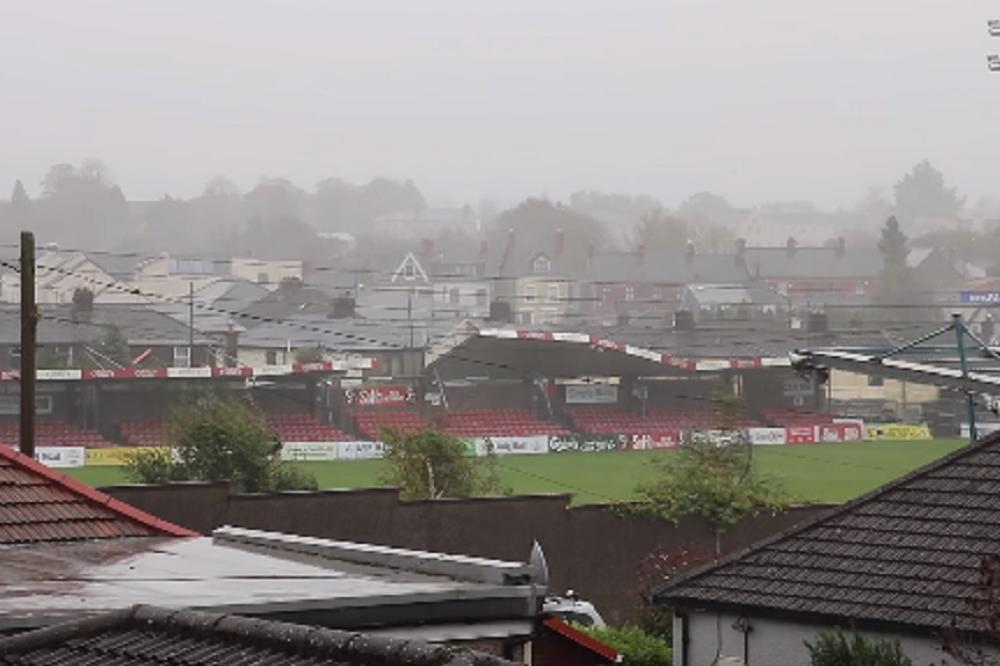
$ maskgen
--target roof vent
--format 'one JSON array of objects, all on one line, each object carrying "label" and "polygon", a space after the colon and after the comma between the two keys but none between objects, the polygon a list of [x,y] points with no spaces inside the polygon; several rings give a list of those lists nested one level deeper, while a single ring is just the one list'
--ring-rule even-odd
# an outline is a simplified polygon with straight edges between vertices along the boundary
[{"label": "roof vent", "polygon": [[333,298],[332,305],[331,318],[336,319],[345,319],[355,317],[356,311],[356,302],[354,297],[349,294],[345,294]]}]

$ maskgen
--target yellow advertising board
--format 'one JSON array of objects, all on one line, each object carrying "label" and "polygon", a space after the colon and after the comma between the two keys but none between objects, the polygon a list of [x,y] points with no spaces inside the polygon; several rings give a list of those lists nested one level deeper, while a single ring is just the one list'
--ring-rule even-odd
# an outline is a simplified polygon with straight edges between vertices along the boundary
[{"label": "yellow advertising board", "polygon": [[927,424],[891,424],[868,424],[866,427],[867,439],[872,440],[908,440],[912,441],[932,439],[932,435]]},{"label": "yellow advertising board", "polygon": [[86,457],[85,464],[88,466],[122,466],[127,464],[129,457],[136,452],[153,450],[160,451],[168,451],[170,447],[113,447],[109,448],[94,448],[86,450]]}]

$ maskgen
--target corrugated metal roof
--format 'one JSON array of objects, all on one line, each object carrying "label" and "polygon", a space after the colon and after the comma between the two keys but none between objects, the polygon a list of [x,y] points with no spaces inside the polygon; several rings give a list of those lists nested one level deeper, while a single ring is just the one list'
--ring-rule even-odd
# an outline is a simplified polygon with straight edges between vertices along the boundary
[{"label": "corrugated metal roof", "polygon": [[301,666],[339,665],[348,666],[386,666],[400,664],[419,666],[452,666],[475,664],[482,666],[513,666],[512,662],[464,649],[366,635],[350,632],[187,610],[177,611],[147,606],[137,606],[129,609],[26,633],[0,641],[0,663],[25,666],[57,663],[66,666],[81,666],[101,663],[128,666],[168,663],[202,666],[286,665]]},{"label": "corrugated metal roof", "polygon": [[193,532],[154,517],[83,484],[5,446],[0,446],[0,544],[6,545],[137,536],[195,536]]}]

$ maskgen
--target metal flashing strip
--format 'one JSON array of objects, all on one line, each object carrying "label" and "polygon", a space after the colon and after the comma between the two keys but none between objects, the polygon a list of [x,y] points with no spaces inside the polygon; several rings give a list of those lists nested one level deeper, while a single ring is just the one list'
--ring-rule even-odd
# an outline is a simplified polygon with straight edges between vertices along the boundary
[{"label": "metal flashing strip", "polygon": [[213,543],[224,545],[243,545],[275,549],[317,557],[424,574],[445,576],[457,580],[502,585],[546,584],[544,568],[530,563],[522,563],[459,555],[430,552],[296,535],[227,526],[212,531]]}]

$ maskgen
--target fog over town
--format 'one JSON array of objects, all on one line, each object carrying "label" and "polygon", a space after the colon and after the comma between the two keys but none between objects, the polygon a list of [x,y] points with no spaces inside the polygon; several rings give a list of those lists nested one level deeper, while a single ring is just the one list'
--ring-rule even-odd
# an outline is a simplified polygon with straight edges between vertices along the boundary
[{"label": "fog over town", "polygon": [[0,664],[262,664],[554,666],[994,666],[1000,663],[1000,330],[1000,6],[996,2],[727,0],[285,1],[0,0],[0,576]]}]

